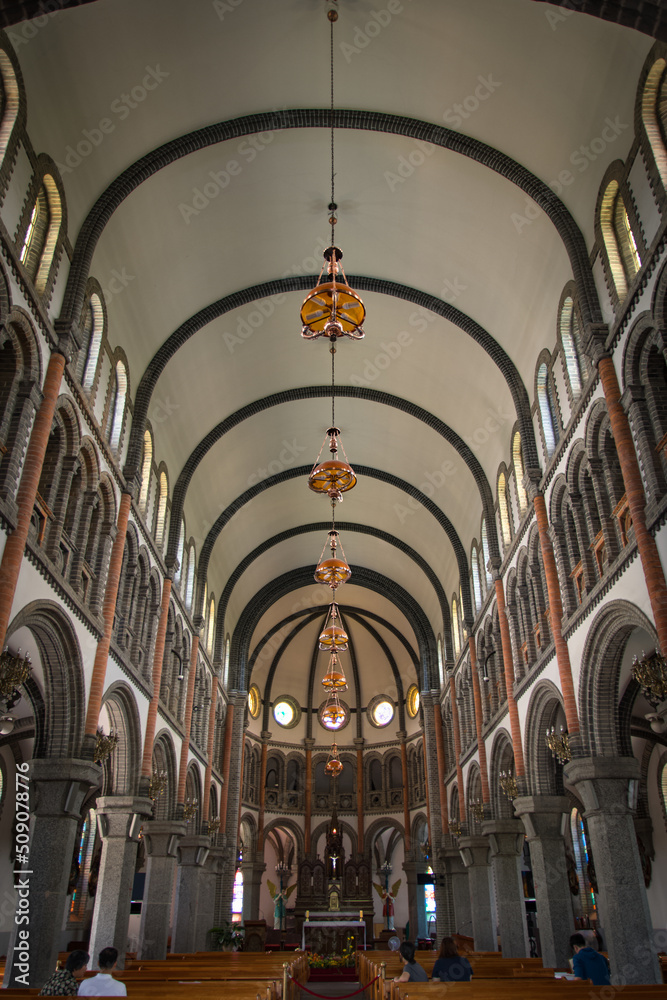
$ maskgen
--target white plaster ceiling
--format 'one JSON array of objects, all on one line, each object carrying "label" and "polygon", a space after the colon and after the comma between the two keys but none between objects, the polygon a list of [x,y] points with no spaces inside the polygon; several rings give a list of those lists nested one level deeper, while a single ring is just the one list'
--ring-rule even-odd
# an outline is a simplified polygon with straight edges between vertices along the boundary
[{"label": "white plaster ceiling", "polygon": [[[554,24],[545,5],[525,0],[403,0],[400,12],[355,50],[379,5],[373,0],[340,0],[335,49],[337,107],[398,114],[459,129],[514,158],[548,184],[569,169],[574,180],[560,193],[591,247],[597,188],[610,161],[628,155],[637,80],[652,41],[641,34],[574,12]],[[50,17],[30,41],[17,48],[28,97],[28,128],[36,149],[65,165],[67,150],[108,117],[114,128],[79,164],[63,173],[71,241],[94,203],[118,174],[159,145],[205,125],[263,111],[329,106],[329,31],[325,0],[244,0],[233,7],[202,0],[100,0]],[[116,210],[99,240],[90,271],[105,288],[114,269],[132,276],[126,288],[107,302],[111,347],[121,346],[129,358],[131,394],[153,355],[183,321],[221,297],[289,273],[311,273],[328,238],[329,140],[327,129],[288,129],[265,136],[252,159],[246,139],[233,140],[184,156],[140,185]],[[556,312],[563,286],[572,276],[567,254],[553,226],[543,214],[517,232],[512,213],[524,214],[528,198],[508,180],[463,156],[435,147],[421,147],[422,162],[400,184],[389,177],[419,148],[414,139],[374,132],[339,129],[336,135],[337,237],[348,272],[392,280],[449,300],[488,331],[511,357],[532,399],[535,364],[541,347],[555,344]],[[470,441],[492,411],[499,428],[472,449],[494,491],[498,464],[509,459],[514,410],[507,384],[486,353],[453,324],[398,298],[367,292],[366,341],[338,345],[337,382],[388,392],[423,408]],[[236,308],[203,328],[166,364],[149,407],[157,461],[166,461],[172,488],[191,451],[215,425],[238,409],[274,392],[329,382],[327,345],[304,343],[299,335],[300,292],[292,292],[243,343],[232,340],[255,306]],[[349,461],[389,472],[418,488],[446,461],[453,470],[432,498],[452,522],[467,552],[479,529],[482,505],[472,476],[447,441],[415,417],[375,402],[339,398],[335,407]],[[330,417],[329,402],[322,397],[275,406],[243,421],[214,446],[192,477],[185,508],[188,533],[200,544],[217,516],[280,458],[286,442],[298,444],[298,465],[314,462]],[[327,519],[327,506],[296,479],[273,488],[236,513],[215,544],[209,568],[209,591],[219,596],[239,561],[276,532]],[[408,498],[394,486],[363,477],[337,513],[340,519],[381,528],[414,548],[431,565],[448,596],[458,590],[458,567],[445,532],[424,509],[401,518],[396,511]],[[394,546],[351,532],[343,540],[348,561],[395,578],[420,602],[437,635],[443,627],[436,593],[421,569]],[[233,629],[249,599],[283,571],[316,562],[324,537],[306,534],[275,546],[252,563],[232,590],[225,630]],[[373,609],[382,600],[382,614],[416,640],[399,607],[349,583],[340,600]],[[182,208],[232,159],[241,164],[240,172],[196,215]],[[619,123],[619,136],[583,170],[570,160],[578,148],[601,134],[607,118]],[[123,114],[117,101],[157,70],[165,75],[140,104]],[[253,643],[298,599],[290,594],[261,619]],[[384,368],[373,367],[375,359],[405,331],[411,339]],[[458,124],[456,107],[476,92],[489,94]]]}]

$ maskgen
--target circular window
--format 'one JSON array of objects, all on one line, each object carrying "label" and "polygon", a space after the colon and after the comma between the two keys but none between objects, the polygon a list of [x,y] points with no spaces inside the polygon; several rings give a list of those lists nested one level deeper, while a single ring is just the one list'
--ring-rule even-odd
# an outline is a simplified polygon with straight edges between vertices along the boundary
[{"label": "circular window", "polygon": [[386,726],[393,720],[395,711],[393,702],[386,695],[378,695],[368,704],[367,713],[370,722],[379,729]]},{"label": "circular window", "polygon": [[248,697],[248,707],[250,715],[254,719],[258,718],[260,713],[261,701],[261,696],[257,685],[253,684],[250,689]]},{"label": "circular window", "polygon": [[292,728],[298,724],[301,716],[301,709],[295,700],[289,696],[283,696],[275,700],[273,707],[273,715],[276,722],[281,726],[285,728]]},{"label": "circular window", "polygon": [[413,684],[409,687],[406,698],[406,706],[408,714],[410,718],[415,718],[419,712],[420,698],[419,691],[416,685]]},{"label": "circular window", "polygon": [[325,710],[331,707],[331,699],[329,698],[321,704],[318,710],[318,720],[321,726],[327,730],[336,732],[342,729],[348,724],[350,717],[350,711],[348,705],[340,699],[336,699],[337,707],[341,711],[332,713],[330,711],[325,714]]}]

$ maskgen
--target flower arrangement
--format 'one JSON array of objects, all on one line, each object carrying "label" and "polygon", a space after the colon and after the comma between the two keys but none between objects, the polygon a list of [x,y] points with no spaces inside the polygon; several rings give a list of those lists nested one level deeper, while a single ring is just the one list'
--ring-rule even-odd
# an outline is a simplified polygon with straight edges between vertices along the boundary
[{"label": "flower arrangement", "polygon": [[324,969],[327,968],[337,968],[350,967],[354,966],[355,946],[354,936],[350,933],[346,939],[346,943],[342,954],[321,955],[317,953],[309,953],[308,958],[310,968]]},{"label": "flower arrangement", "polygon": [[240,925],[235,923],[225,922],[223,926],[211,928],[209,932],[213,950],[241,950],[244,938],[244,928]]}]

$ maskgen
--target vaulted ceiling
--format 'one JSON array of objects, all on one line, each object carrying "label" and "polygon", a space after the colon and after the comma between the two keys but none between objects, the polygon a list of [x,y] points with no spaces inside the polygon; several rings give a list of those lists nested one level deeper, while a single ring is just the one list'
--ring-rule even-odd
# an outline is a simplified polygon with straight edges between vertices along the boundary
[{"label": "vaulted ceiling", "polygon": [[[78,254],[108,293],[108,339],[127,353],[135,415],[134,444],[125,470],[134,472],[146,414],[154,431],[155,457],[169,468],[170,494],[182,501],[188,534],[208,553],[208,588],[226,601],[225,633],[244,620],[257,639],[285,616],[285,593],[264,590],[283,575],[315,564],[325,539],[329,504],[307,490],[306,479],[330,421],[328,344],[300,338],[299,307],[315,278],[329,237],[329,27],[326,0],[99,0],[50,15],[27,40],[20,25],[10,29],[24,75],[31,141],[60,165],[66,192],[69,236]],[[338,343],[336,421],[359,482],[337,511],[346,555],[385,595],[357,584],[348,603],[378,611],[404,633],[416,627],[400,593],[386,589],[392,579],[419,606],[434,635],[443,630],[443,598],[458,590],[461,558],[480,529],[484,494],[494,497],[498,464],[510,459],[511,431],[520,413],[529,432],[535,365],[541,348],[555,346],[557,307],[578,251],[591,251],[596,193],[609,162],[628,154],[637,79],[653,39],[630,28],[529,0],[391,0],[339,0],[335,39],[337,240],[348,276],[367,304],[366,340]],[[55,291],[54,315],[77,307],[75,274],[66,295],[63,280]],[[603,153],[576,156],[607,128]],[[562,205],[547,190],[567,170],[573,180],[558,190]],[[83,139],[91,148],[84,157],[74,152]]]}]

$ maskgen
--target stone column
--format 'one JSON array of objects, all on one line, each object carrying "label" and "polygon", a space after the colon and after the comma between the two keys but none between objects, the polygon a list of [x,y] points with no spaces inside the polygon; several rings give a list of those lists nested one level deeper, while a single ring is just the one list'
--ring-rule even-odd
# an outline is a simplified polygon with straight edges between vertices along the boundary
[{"label": "stone column", "polygon": [[610,959],[613,983],[662,983],[662,978],[654,944],[652,922],[647,899],[633,819],[639,785],[640,765],[634,757],[592,757],[572,760],[565,768],[565,778],[573,785],[583,802],[598,884],[597,900],[599,904],[602,928]]},{"label": "stone column", "polygon": [[476,951],[497,951],[497,942],[491,906],[491,869],[489,863],[489,844],[487,838],[482,836],[468,836],[459,838],[460,855],[467,870],[473,935]]},{"label": "stone column", "polygon": [[102,840],[99,874],[89,947],[90,954],[94,957],[105,947],[112,946],[118,950],[118,968],[124,969],[130,913],[131,896],[136,864],[137,848],[142,819],[152,813],[152,801],[147,798],[137,798],[130,796],[105,796],[97,799],[96,807],[98,827]]},{"label": "stone column", "polygon": [[185,836],[187,828],[185,822],[159,821],[154,820],[144,824],[143,833],[147,856],[145,885],[140,927],[140,941],[138,957],[144,959],[162,959],[166,958],[171,916],[171,910],[174,873],[177,861],[177,850],[180,839]]},{"label": "stone column", "polygon": [[463,862],[459,849],[453,846],[447,848],[442,852],[445,865],[451,881],[455,918],[455,932],[464,935],[473,936],[473,927],[468,872]]},{"label": "stone column", "polygon": [[193,835],[184,837],[181,841],[178,850],[179,855],[175,905],[175,915],[171,946],[172,953],[191,953],[197,950],[198,911],[200,904],[200,892],[205,879],[205,867],[210,847],[210,837]]},{"label": "stone column", "polygon": [[[312,775],[312,747],[316,741],[311,737],[304,738],[305,750],[305,809],[304,822],[305,854],[309,855],[311,851],[312,801],[313,773]],[[260,799],[262,794],[260,789]]]},{"label": "stone column", "polygon": [[[40,988],[54,971],[60,946],[61,930],[68,900],[67,890],[82,804],[90,789],[98,786],[101,776],[101,768],[90,761],[71,759],[49,759],[35,759],[30,763],[29,780],[32,818],[28,873],[18,879],[27,883],[29,909],[20,911],[29,913],[30,952],[28,968],[22,968],[13,952],[19,927],[13,922],[3,982],[4,986]],[[15,869],[21,870],[22,865],[16,860]],[[17,909],[21,899],[17,895]],[[19,974],[23,981],[16,981]],[[23,977],[28,972],[28,981]]]},{"label": "stone column", "polygon": [[521,875],[521,860],[525,835],[524,828],[520,820],[512,819],[498,819],[483,823],[482,828],[484,836],[488,838],[495,884],[497,915],[503,957],[516,958],[529,956],[529,949],[523,887]]},{"label": "stone column", "polygon": [[565,967],[571,955],[569,937],[574,931],[572,897],[569,886],[565,853],[564,827],[569,809],[568,799],[564,796],[541,796],[522,796],[514,800],[515,813],[522,819],[529,844],[535,889],[539,930],[543,963],[547,967]]},{"label": "stone column", "polygon": [[260,855],[256,854],[254,861],[243,861],[241,866],[244,882],[243,920],[259,920],[259,904],[262,879],[267,866]]},{"label": "stone column", "polygon": [[224,869],[228,853],[223,847],[211,847],[202,869],[200,877],[200,887],[195,930],[195,951],[210,951],[208,932],[216,925],[215,916],[215,906],[217,881]]},{"label": "stone column", "polygon": [[414,941],[419,937],[426,937],[426,929],[423,906],[419,906],[418,892],[421,887],[423,897],[423,887],[417,886],[417,871],[422,872],[426,870],[426,866],[407,856],[403,864],[403,868],[406,880],[408,899],[408,917],[410,933],[410,940]]}]

